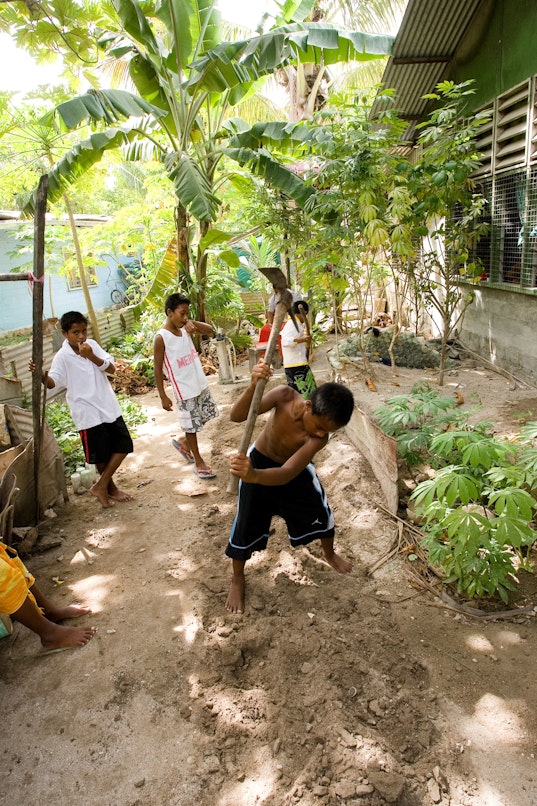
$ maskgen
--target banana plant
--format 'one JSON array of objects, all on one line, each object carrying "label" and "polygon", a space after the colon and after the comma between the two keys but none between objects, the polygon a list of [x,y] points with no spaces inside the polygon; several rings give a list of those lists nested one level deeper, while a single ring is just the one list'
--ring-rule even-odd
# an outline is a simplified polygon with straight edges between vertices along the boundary
[{"label": "banana plant", "polygon": [[[124,62],[138,94],[113,89],[91,90],[58,106],[49,120],[68,130],[88,125],[99,128],[56,164],[49,174],[49,196],[52,202],[61,189],[77,179],[109,149],[121,147],[126,159],[160,159],[175,190],[178,283],[186,292],[193,291],[199,318],[204,318],[207,254],[199,245],[217,218],[220,202],[215,191],[217,175],[230,131],[223,125],[234,109],[255,92],[260,80],[292,61],[313,63],[380,58],[391,51],[392,38],[342,32],[324,23],[292,23],[235,43],[222,42],[220,16],[214,0],[161,0],[155,5],[142,4],[135,0],[112,0],[100,16],[99,46],[107,58]],[[248,166],[300,205],[312,194],[290,168],[265,152]],[[303,0],[301,14],[313,5],[313,0]],[[32,213],[35,195],[26,204],[25,213]],[[198,226],[198,239],[193,239],[191,229]],[[242,158],[231,149],[227,156]]]}]

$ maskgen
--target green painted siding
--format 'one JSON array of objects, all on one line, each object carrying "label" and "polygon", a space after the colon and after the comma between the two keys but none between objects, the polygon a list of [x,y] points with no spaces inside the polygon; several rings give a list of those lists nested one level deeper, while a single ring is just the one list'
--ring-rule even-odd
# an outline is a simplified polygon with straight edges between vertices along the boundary
[{"label": "green painted siding", "polygon": [[476,21],[471,27],[465,40],[457,55],[455,68],[452,77],[454,81],[458,82],[472,78],[476,80],[475,108],[482,106],[509,89],[537,73],[537,0],[486,0]]}]

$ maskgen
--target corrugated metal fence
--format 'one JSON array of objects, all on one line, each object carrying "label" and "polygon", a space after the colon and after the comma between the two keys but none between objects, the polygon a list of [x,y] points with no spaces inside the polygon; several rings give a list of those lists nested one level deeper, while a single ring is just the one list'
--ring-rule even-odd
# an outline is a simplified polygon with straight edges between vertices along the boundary
[{"label": "corrugated metal fence", "polygon": [[[32,380],[28,367],[32,352],[32,339],[30,330],[27,340],[18,344],[0,348],[0,374],[19,379],[21,383],[23,394],[31,395]],[[102,345],[106,348],[115,340],[120,339],[134,324],[136,318],[133,308],[107,308],[96,311],[97,322],[99,327]],[[49,369],[54,354],[59,345],[55,336],[50,335],[50,331],[44,335],[43,344],[43,368]],[[88,324],[88,334],[91,339],[93,335],[91,324]]]}]

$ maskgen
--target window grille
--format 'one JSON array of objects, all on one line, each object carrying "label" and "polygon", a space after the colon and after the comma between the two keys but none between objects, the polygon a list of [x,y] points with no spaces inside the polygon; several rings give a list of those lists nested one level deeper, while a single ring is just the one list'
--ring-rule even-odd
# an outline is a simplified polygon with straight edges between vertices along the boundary
[{"label": "window grille", "polygon": [[482,153],[482,164],[475,174],[479,189],[488,200],[490,220],[490,234],[482,238],[475,251],[475,256],[481,259],[485,271],[492,282],[506,283],[524,288],[534,288],[536,284],[537,262],[537,129],[536,78],[534,77],[497,98],[492,105],[481,111],[491,111],[491,120],[481,128],[476,148]]},{"label": "window grille", "polygon": [[491,234],[491,280],[528,287],[535,287],[537,257],[537,167],[528,172],[523,170],[496,176],[491,184],[492,229]]},{"label": "window grille", "polygon": [[492,178],[488,177],[478,183],[476,190],[484,196],[487,201],[483,221],[489,225],[488,233],[481,237],[479,241],[473,250],[472,258],[481,264],[484,272],[489,279],[492,279],[493,268],[492,263],[492,241],[493,237],[492,218],[492,189],[493,185]]}]

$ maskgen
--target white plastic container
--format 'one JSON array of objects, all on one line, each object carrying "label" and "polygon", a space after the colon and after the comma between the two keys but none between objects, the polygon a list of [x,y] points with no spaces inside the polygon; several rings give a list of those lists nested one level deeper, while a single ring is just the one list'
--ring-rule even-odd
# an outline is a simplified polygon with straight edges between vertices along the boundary
[{"label": "white plastic container", "polygon": [[70,478],[73,490],[75,494],[79,492],[81,485],[81,476],[79,472],[76,472],[72,474]]},{"label": "white plastic container", "polygon": [[86,490],[90,488],[93,484],[93,474],[91,470],[84,468],[79,475],[80,475],[80,480],[81,484]]},{"label": "white plastic container", "polygon": [[96,470],[96,465],[92,464],[87,464],[86,462],[85,467],[85,469],[90,471],[91,473],[92,484],[93,484],[97,481],[98,477],[97,468]]}]

